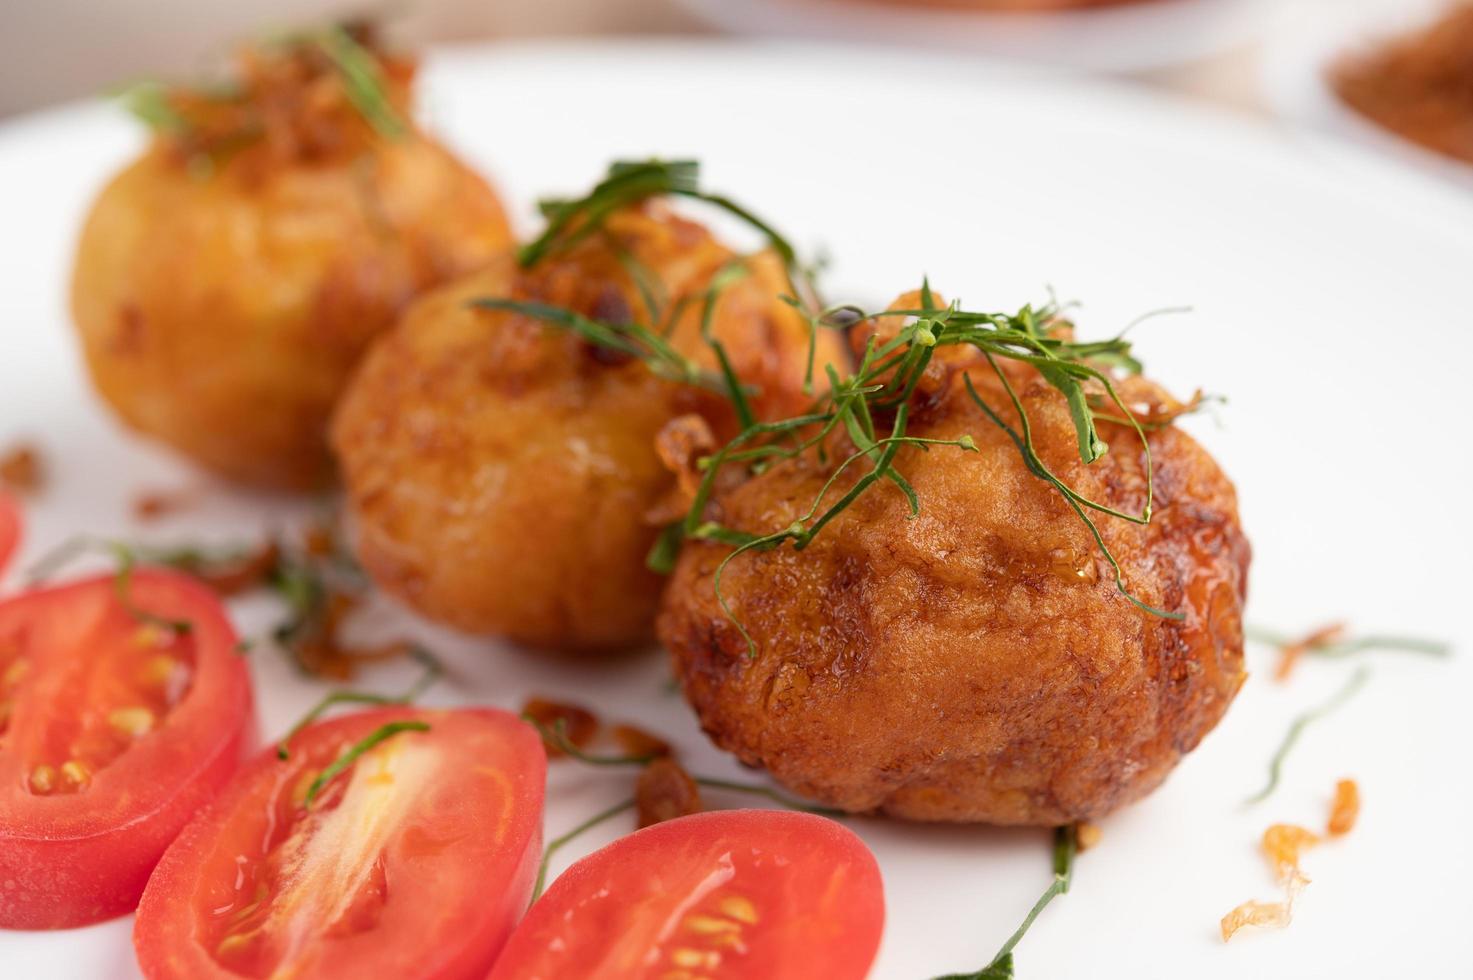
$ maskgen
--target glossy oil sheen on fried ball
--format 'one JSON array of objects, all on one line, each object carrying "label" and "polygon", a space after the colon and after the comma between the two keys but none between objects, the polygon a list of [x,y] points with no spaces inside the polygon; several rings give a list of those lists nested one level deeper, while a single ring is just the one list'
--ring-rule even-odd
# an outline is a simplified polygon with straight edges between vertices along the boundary
[{"label": "glossy oil sheen on fried ball", "polygon": [[[733,254],[701,227],[654,203],[611,216],[603,232],[525,271],[507,261],[418,301],[398,327],[375,345],[344,398],[334,425],[334,442],[344,474],[362,561],[378,582],[429,616],[472,632],[501,635],[531,646],[579,651],[623,648],[649,639],[661,582],[644,564],[660,525],[680,516],[671,499],[676,481],[655,451],[657,437],[672,419],[695,414],[729,437],[733,432],[729,406],[710,393],[659,379],[643,364],[591,346],[571,333],[519,314],[471,308],[473,298],[510,296],[576,310],[602,320],[653,322],[628,271],[631,258],[656,278],[667,309],[692,298],[671,334],[672,345],[711,368],[715,365],[699,336],[700,296]],[[808,334],[805,322],[776,297],[787,288],[777,259],[766,253],[749,262],[750,273],[721,289],[711,324],[739,374],[760,390],[753,407],[766,416],[793,414],[808,400],[800,392]],[[819,365],[840,354],[834,338],[823,337]]]},{"label": "glossy oil sheen on fried ball", "polygon": [[[127,423],[230,479],[267,487],[308,488],[329,482],[331,469],[324,436],[332,405],[365,346],[420,292],[481,266],[511,242],[507,223],[493,190],[442,147],[410,127],[395,139],[375,134],[342,96],[335,77],[313,64],[286,63],[253,60],[247,101],[180,108],[198,115],[201,134],[192,143],[166,134],[108,184],[92,208],[81,236],[72,283],[72,306],[92,377],[100,393]],[[225,126],[268,130],[236,147]]]},{"label": "glossy oil sheen on fried ball", "polygon": [[[828,805],[922,820],[1054,825],[1098,816],[1151,790],[1219,719],[1243,680],[1241,614],[1249,549],[1238,523],[1234,489],[1211,458],[1187,435],[1169,426],[1149,436],[1155,465],[1156,514],[1147,528],[1104,516],[1095,517],[1135,596],[1186,616],[1180,623],[1145,613],[1122,596],[1085,526],[1050,485],[1030,474],[1017,449],[950,377],[907,434],[944,438],[972,435],[981,453],[904,448],[896,462],[919,496],[922,512],[911,520],[902,494],[883,481],[863,494],[800,553],[790,547],[739,556],[727,568],[721,590],[755,642],[755,658],[718,605],[712,574],[728,547],[687,544],[666,597],[658,629],[706,732],[746,763],[765,766],[783,785]],[[1042,459],[1084,494],[1128,512],[1140,512],[1145,488],[1141,446],[1128,429],[1101,427],[1112,451],[1086,468],[1063,399],[1029,370],[1016,378]],[[804,512],[830,471],[810,455],[775,466],[718,498],[716,519],[755,534],[785,527]],[[1004,419],[1017,418],[986,365],[972,373],[979,392]]]}]

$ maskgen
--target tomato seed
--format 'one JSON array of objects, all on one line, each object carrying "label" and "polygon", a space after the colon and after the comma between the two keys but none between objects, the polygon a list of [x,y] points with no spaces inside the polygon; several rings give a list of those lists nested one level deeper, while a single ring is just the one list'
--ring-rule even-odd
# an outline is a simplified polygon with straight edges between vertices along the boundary
[{"label": "tomato seed", "polygon": [[107,716],[108,723],[118,731],[133,738],[141,737],[151,731],[155,723],[155,716],[147,707],[132,706],[113,710]]},{"label": "tomato seed", "polygon": [[719,904],[719,908],[723,913],[740,922],[747,924],[754,924],[759,920],[754,904],[748,899],[742,896],[733,895],[723,898]]},{"label": "tomato seed", "polygon": [[172,678],[176,669],[180,666],[180,662],[174,658],[167,655],[160,654],[149,658],[139,674],[140,681],[147,686],[165,687]]},{"label": "tomato seed", "polygon": [[685,920],[684,925],[689,931],[703,935],[709,935],[740,931],[741,926],[732,920],[719,918],[707,915],[692,915]]},{"label": "tomato seed", "polygon": [[29,672],[30,662],[25,658],[16,658],[5,670],[3,676],[0,676],[0,686],[7,690],[11,689],[18,685]]},{"label": "tomato seed", "polygon": [[30,775],[29,782],[31,791],[38,795],[48,795],[55,789],[57,778],[57,772],[55,768],[46,764],[35,766]]},{"label": "tomato seed", "polygon": [[76,759],[70,759],[60,767],[60,774],[67,784],[69,789],[78,790],[85,788],[90,784],[92,773],[89,767],[81,761]]},{"label": "tomato seed", "polygon": [[679,948],[672,951],[671,959],[674,964],[681,967],[715,969],[719,967],[721,958],[720,953],[715,951],[706,951],[689,948]]}]

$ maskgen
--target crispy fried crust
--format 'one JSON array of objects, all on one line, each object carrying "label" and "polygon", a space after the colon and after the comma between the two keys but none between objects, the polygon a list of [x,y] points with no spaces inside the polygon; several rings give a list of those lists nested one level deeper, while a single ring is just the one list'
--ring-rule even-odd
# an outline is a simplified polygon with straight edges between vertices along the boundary
[{"label": "crispy fried crust", "polygon": [[[663,310],[689,300],[670,337],[674,346],[712,368],[715,364],[699,336],[700,300],[715,273],[735,256],[701,227],[653,204],[611,216],[603,232],[523,272],[509,260],[421,300],[366,359],[337,413],[333,439],[345,475],[362,560],[378,582],[427,615],[471,632],[502,635],[530,646],[578,651],[621,649],[650,639],[661,581],[643,565],[661,523],[669,520],[676,479],[656,452],[657,435],[671,420],[694,412],[730,436],[733,416],[722,398],[655,377],[645,365],[591,346],[571,333],[516,313],[471,308],[472,298],[509,296],[572,309],[606,321],[653,322],[630,268],[646,269]],[[761,389],[754,406],[766,416],[799,411],[808,331],[803,319],[776,298],[783,289],[780,264],[768,254],[720,292],[712,323],[740,375]],[[825,337],[819,364],[840,356],[836,340]]]},{"label": "crispy fried crust", "polygon": [[329,482],[331,470],[324,434],[333,403],[362,351],[418,293],[485,264],[511,243],[509,228],[496,196],[486,183],[434,142],[413,135],[351,159],[230,166],[210,177],[192,175],[173,147],[160,142],[104,188],[83,229],[72,282],[72,309],[94,384],[128,425],[171,445],[206,467],[231,479],[266,487],[309,488]]},{"label": "crispy fried crust", "polygon": [[[1220,718],[1243,680],[1241,615],[1250,551],[1239,524],[1233,487],[1212,459],[1186,434],[1168,426],[1150,436],[1156,476],[1156,512],[1148,528],[1105,516],[1096,519],[1134,594],[1150,604],[1186,614],[1182,623],[1151,616],[1123,597],[1082,522],[1049,485],[1028,472],[1018,451],[967,397],[957,374],[910,428],[910,434],[946,438],[972,434],[981,453],[906,447],[897,462],[923,502],[920,516],[908,520],[904,497],[885,482],[867,491],[800,553],[790,547],[739,556],[726,569],[722,591],[756,643],[755,658],[717,604],[712,575],[728,547],[688,544],[669,587],[657,625],[688,697],[713,740],[799,793],[851,812],[880,811],[909,819],[1044,825],[1094,818],[1151,791]],[[1145,489],[1142,453],[1133,433],[1116,425],[1101,427],[1113,450],[1090,467],[1081,463],[1064,399],[1029,371],[1016,380],[1046,465],[1087,495],[1127,511],[1140,511]],[[830,471],[810,455],[775,466],[718,498],[716,518],[757,534],[787,526],[807,508]],[[971,373],[980,393],[1005,420],[1017,417],[986,366]],[[830,492],[835,500],[853,481],[849,479]]]}]

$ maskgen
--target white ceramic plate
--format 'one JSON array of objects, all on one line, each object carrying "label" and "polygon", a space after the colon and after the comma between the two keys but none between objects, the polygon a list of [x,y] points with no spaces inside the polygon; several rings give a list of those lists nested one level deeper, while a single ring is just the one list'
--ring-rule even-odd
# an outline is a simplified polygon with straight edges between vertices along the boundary
[{"label": "white ceramic plate", "polygon": [[[1013,308],[1053,288],[1083,302],[1082,331],[1102,336],[1150,308],[1193,303],[1194,315],[1144,324],[1133,335],[1154,375],[1184,393],[1197,386],[1231,397],[1218,416],[1190,423],[1240,484],[1244,520],[1255,546],[1251,619],[1292,630],[1347,616],[1363,629],[1414,631],[1470,645],[1466,446],[1467,280],[1473,213],[1461,200],[1367,163],[1353,184],[1271,130],[1128,90],[937,58],[820,47],[631,43],[509,46],[441,52],[425,77],[427,115],[464,153],[495,175],[530,229],[535,195],[583,189],[612,157],[698,155],[713,186],[740,197],[807,245],[829,247],[835,292],[875,304],[929,276],[936,287],[975,306]],[[1306,732],[1272,801],[1244,809],[1291,717],[1344,683],[1346,663],[1310,662],[1287,688],[1267,680],[1268,653],[1254,650],[1252,678],[1226,720],[1154,796],[1103,821],[1103,843],[1080,859],[1073,891],[1050,907],[1018,950],[1019,976],[1026,979],[1454,976],[1473,960],[1463,887],[1473,869],[1468,660],[1381,656],[1369,687],[1341,713]],[[163,539],[237,540],[311,508],[213,490],[198,509],[146,531],[128,523],[134,493],[198,479],[178,460],[123,433],[87,390],[63,304],[72,245],[90,195],[141,143],[135,127],[111,106],[87,105],[23,119],[0,130],[0,268],[5,272],[0,336],[0,445],[25,436],[43,444],[53,484],[32,509],[25,558],[79,530]],[[911,980],[985,964],[1048,881],[1047,833],[854,820],[885,872],[890,917],[875,977]],[[608,719],[636,719],[675,738],[695,771],[735,777],[739,768],[705,742],[680,699],[662,693],[667,666],[658,653],[604,667],[550,664],[491,643],[449,635],[380,608],[384,633],[414,632],[453,662],[456,679],[433,690],[429,703],[518,705],[529,692],[593,702]],[[1218,917],[1242,900],[1275,892],[1255,842],[1270,821],[1322,822],[1335,778],[1360,780],[1365,814],[1353,836],[1309,854],[1310,885],[1287,932],[1244,935],[1225,948],[1216,936]],[[5,977],[128,977],[134,973],[126,920],[65,934],[0,934]],[[627,775],[554,766],[546,827],[557,834],[628,792]],[[319,692],[267,648],[252,654],[265,735],[280,733]],[[239,608],[242,632],[257,633],[273,615],[265,599]],[[397,691],[410,670],[386,666],[363,683]],[[613,827],[584,839],[567,860],[612,838]]]},{"label": "white ceramic plate", "polygon": [[1034,14],[957,10],[889,0],[678,0],[684,7],[713,25],[734,33],[909,44],[934,50],[962,51],[1013,60],[1041,63],[1069,70],[1117,72],[1141,71],[1185,63],[1223,51],[1252,37],[1263,18],[1267,0],[1163,0],[1135,5]]},{"label": "white ceramic plate", "polygon": [[[1329,81],[1329,69],[1340,59],[1424,26],[1450,5],[1450,0],[1310,0],[1281,8],[1267,32],[1261,74],[1265,97],[1279,115],[1308,131],[1355,143],[1407,167],[1473,191],[1473,165],[1438,154],[1383,128],[1350,108],[1337,96]],[[1340,165],[1353,165],[1357,157],[1342,157]]]}]

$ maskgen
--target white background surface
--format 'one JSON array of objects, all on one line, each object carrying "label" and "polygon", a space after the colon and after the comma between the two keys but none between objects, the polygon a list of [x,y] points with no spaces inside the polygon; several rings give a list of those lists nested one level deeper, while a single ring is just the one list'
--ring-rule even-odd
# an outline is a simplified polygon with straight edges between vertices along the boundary
[{"label": "white background surface", "polygon": [[[1292,630],[1347,616],[1362,630],[1408,631],[1455,640],[1461,655],[1445,662],[1393,655],[1376,658],[1372,683],[1340,714],[1307,732],[1274,799],[1243,809],[1291,717],[1341,686],[1351,667],[1341,662],[1308,663],[1288,688],[1269,681],[1270,654],[1253,650],[1250,681],[1224,723],[1153,797],[1103,821],[1103,842],[1079,860],[1073,892],[1052,905],[1017,951],[1020,979],[1460,976],[1473,955],[1464,887],[1473,868],[1467,759],[1473,728],[1467,708],[1469,557],[1466,381],[1473,206],[1442,186],[1365,161],[1347,169],[1270,130],[1092,82],[1063,82],[939,58],[793,47],[517,46],[434,58],[424,99],[430,121],[498,181],[529,230],[535,195],[586,188],[613,156],[699,155],[711,183],[833,257],[832,292],[875,305],[929,274],[935,287],[976,307],[1014,307],[1053,288],[1082,302],[1081,333],[1104,336],[1147,309],[1190,303],[1194,315],[1144,324],[1133,334],[1152,374],[1184,395],[1197,386],[1231,397],[1218,416],[1191,422],[1237,482],[1254,551],[1251,619]],[[32,510],[25,559],[75,531],[126,533],[133,494],[195,480],[181,463],[120,433],[85,387],[66,320],[64,292],[74,235],[91,194],[140,142],[138,132],[112,108],[82,107],[0,128],[0,446],[22,436],[40,441],[53,468],[51,488]],[[1048,881],[1047,833],[849,821],[880,857],[890,914],[876,977],[912,980],[983,965]],[[531,692],[589,702],[608,720],[631,720],[675,736],[694,771],[735,776],[737,768],[703,741],[681,700],[664,694],[665,662],[658,653],[605,667],[551,665],[489,643],[446,636],[384,610],[392,634],[415,628],[455,663],[456,679],[433,690],[429,703],[483,702],[514,708]],[[1350,838],[1307,854],[1308,887],[1288,932],[1244,935],[1224,948],[1216,934],[1218,917],[1245,898],[1275,895],[1256,840],[1270,821],[1322,824],[1333,781],[1353,775],[1366,798],[1362,822]],[[133,972],[126,920],[68,934],[0,934],[5,977],[129,977]],[[222,492],[149,535],[157,539],[252,537],[292,509]],[[628,776],[557,765],[551,780],[547,829],[553,836],[628,792]],[[298,681],[270,649],[253,653],[264,734],[278,734],[321,690]],[[242,609],[241,632],[254,633],[272,618],[265,600]],[[395,691],[411,671],[383,668],[363,683]]]}]

